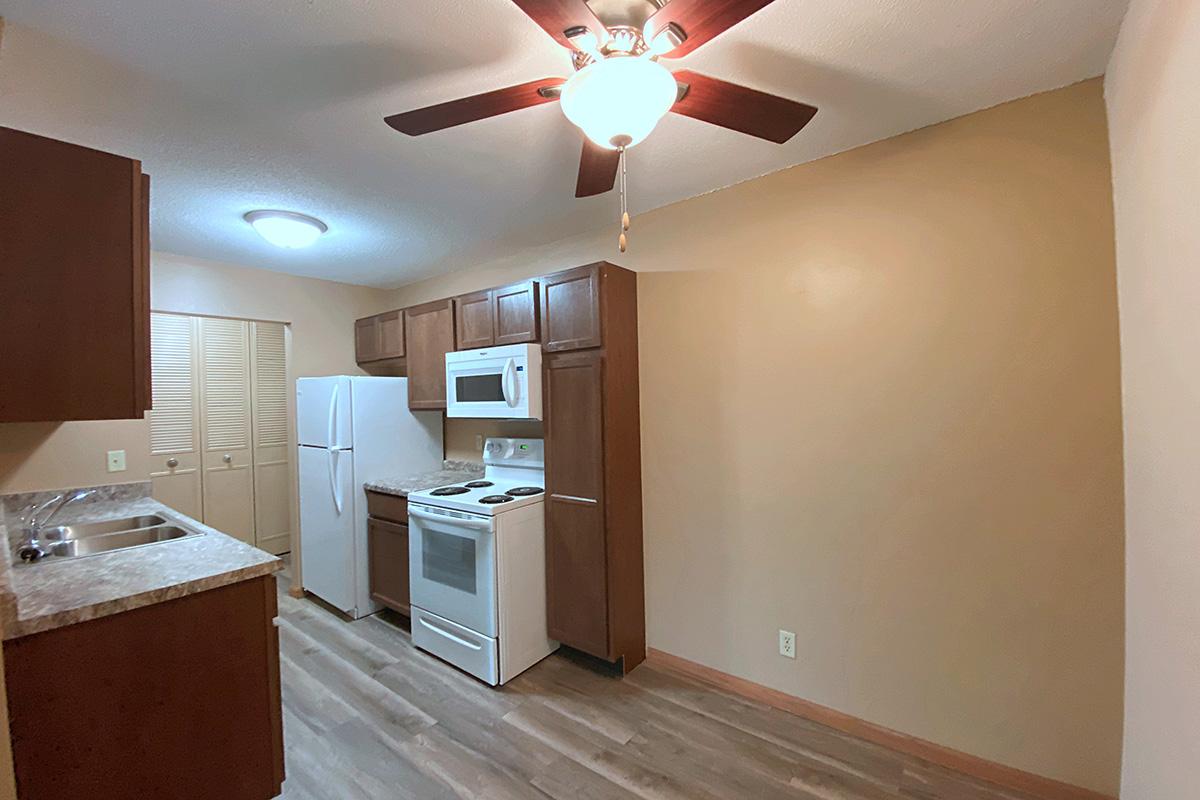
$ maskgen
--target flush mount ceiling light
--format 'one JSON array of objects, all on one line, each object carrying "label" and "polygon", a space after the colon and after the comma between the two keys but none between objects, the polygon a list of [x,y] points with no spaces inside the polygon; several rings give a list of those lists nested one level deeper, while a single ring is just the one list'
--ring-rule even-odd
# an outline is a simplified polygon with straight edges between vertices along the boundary
[{"label": "flush mount ceiling light", "polygon": [[328,226],[320,220],[310,216],[294,212],[275,210],[255,210],[245,214],[244,219],[253,226],[257,233],[268,242],[276,246],[289,249],[298,249],[310,246],[323,234],[328,231]]},{"label": "flush mount ceiling light", "polygon": [[550,77],[385,117],[387,124],[406,135],[417,136],[561,99],[563,114],[585,133],[575,197],[586,197],[611,191],[620,176],[622,224],[619,246],[623,252],[629,223],[625,198],[626,149],[644,140],[668,111],[779,144],[786,142],[815,117],[816,107],[683,69],[669,70],[658,63],[658,58],[682,58],[774,1],[770,0],[513,0],[514,4],[569,52],[575,73],[570,79]]}]

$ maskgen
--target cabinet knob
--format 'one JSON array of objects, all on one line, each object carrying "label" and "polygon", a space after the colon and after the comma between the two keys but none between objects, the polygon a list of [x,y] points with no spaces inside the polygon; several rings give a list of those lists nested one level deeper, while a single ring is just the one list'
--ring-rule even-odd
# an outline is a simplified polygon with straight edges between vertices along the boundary
[{"label": "cabinet knob", "polygon": [[232,462],[232,458],[231,454],[226,453],[221,457],[224,463],[228,464]]},{"label": "cabinet knob", "polygon": [[166,462],[166,467],[173,469],[179,466],[179,462],[177,458],[171,457]]}]

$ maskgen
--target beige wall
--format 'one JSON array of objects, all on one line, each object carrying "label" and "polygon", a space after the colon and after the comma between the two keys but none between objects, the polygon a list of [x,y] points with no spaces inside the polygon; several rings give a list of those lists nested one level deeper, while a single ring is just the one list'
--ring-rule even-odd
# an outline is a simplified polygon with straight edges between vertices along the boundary
[{"label": "beige wall", "polygon": [[[1122,465],[1118,349],[1110,178],[1101,83],[1095,80],[996,108],[635,217],[628,256],[617,258],[613,230],[398,290],[397,306],[470,290],[606,257],[639,270],[648,644],[922,738],[1113,795],[1118,787],[1122,715]],[[797,632],[797,660],[776,655],[779,627]]]},{"label": "beige wall", "polygon": [[477,462],[482,460],[482,440],[491,437],[544,438],[543,425],[539,422],[528,422],[493,420],[455,419],[446,419],[445,424],[445,458],[450,459]]},{"label": "beige wall", "polygon": [[[360,374],[353,357],[353,319],[385,309],[390,295],[380,290],[155,253],[152,259],[152,307],[157,310],[286,322],[291,323],[291,370],[295,376],[323,374]],[[143,420],[86,422],[0,424],[0,493],[149,479],[149,424]],[[126,449],[128,470],[119,474],[106,472],[106,451]]]},{"label": "beige wall", "polygon": [[1105,79],[1113,162],[1125,423],[1126,561],[1127,565],[1125,731],[1122,797],[1131,800],[1192,800],[1200,795],[1200,485],[1200,317],[1200,211],[1200,6],[1193,0],[1133,0]]}]

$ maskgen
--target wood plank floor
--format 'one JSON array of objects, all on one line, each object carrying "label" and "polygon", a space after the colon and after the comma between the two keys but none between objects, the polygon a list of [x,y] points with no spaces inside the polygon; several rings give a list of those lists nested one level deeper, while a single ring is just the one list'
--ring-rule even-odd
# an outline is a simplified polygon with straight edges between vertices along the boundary
[{"label": "wood plank floor", "polygon": [[399,616],[376,616],[349,623],[312,601],[290,598],[282,578],[279,600],[287,780],[283,800],[418,800],[550,798],[557,800],[686,800],[804,798],[810,800],[1030,800],[1024,797],[846,736],[828,728],[643,665],[622,680],[602,674],[583,661],[555,654],[500,689],[493,689],[414,648]]}]

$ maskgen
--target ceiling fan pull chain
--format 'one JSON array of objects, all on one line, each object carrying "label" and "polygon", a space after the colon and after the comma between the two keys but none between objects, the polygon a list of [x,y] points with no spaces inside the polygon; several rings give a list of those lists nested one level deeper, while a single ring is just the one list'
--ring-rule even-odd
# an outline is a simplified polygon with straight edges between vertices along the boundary
[{"label": "ceiling fan pull chain", "polygon": [[626,148],[622,145],[619,149],[620,178],[619,187],[621,214],[621,232],[619,236],[619,251],[623,253],[627,250],[627,232],[630,226],[630,218],[627,209],[627,185],[626,162]]}]

